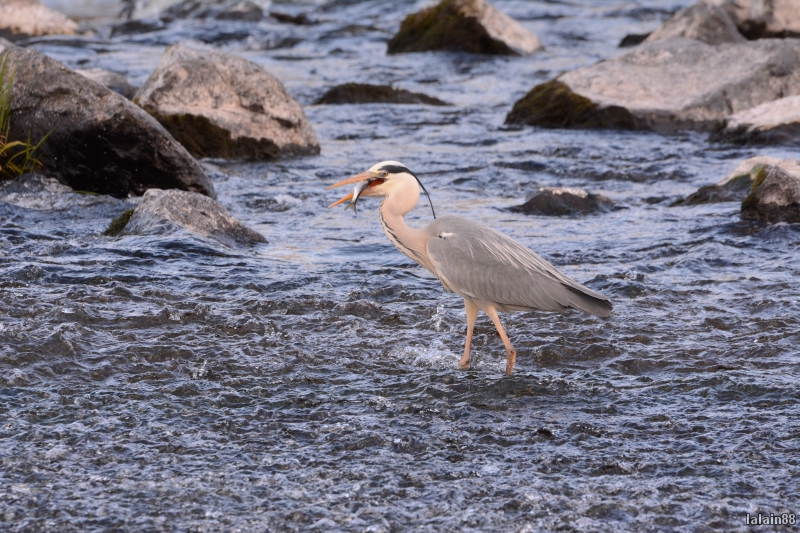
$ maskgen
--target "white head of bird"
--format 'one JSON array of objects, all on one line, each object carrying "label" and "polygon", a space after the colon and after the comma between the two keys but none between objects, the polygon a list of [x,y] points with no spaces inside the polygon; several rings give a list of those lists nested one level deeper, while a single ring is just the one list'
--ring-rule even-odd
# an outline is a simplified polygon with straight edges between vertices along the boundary
[{"label": "white head of bird", "polygon": [[395,161],[384,161],[361,173],[336,183],[328,188],[355,184],[354,191],[331,205],[335,206],[350,200],[353,210],[360,196],[384,198],[380,206],[380,221],[387,237],[400,251],[435,275],[447,291],[453,292],[464,298],[468,325],[464,355],[458,365],[465,369],[469,367],[471,341],[474,325],[479,311],[483,311],[493,322],[505,346],[507,355],[506,373],[510,375],[514,368],[516,353],[500,322],[498,312],[525,311],[564,311],[576,309],[601,317],[610,316],[612,309],[609,299],[568,277],[528,248],[492,228],[464,218],[453,216],[434,217],[434,221],[420,229],[408,227],[403,217],[418,204],[421,189],[430,197],[418,177],[405,166]]}]

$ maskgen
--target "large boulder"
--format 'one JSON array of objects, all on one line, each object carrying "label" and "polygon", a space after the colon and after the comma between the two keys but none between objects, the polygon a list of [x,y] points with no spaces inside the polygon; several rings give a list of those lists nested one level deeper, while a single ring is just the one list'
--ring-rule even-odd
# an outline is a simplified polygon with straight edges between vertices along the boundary
[{"label": "large boulder", "polygon": [[411,92],[403,89],[399,89],[386,85],[378,85],[354,83],[347,83],[333,87],[326,91],[314,104],[350,104],[373,103],[398,104],[421,104],[439,106],[451,105],[436,98],[420,93]]},{"label": "large boulder", "polygon": [[800,143],[800,94],[764,103],[753,108],[744,110],[729,116],[725,121],[724,127],[711,135],[710,140],[755,144],[784,144],[796,146]]},{"label": "large boulder", "polygon": [[600,212],[608,211],[614,206],[613,201],[604,196],[591,193],[581,189],[561,187],[546,187],[540,189],[535,195],[523,204],[509,208],[509,211],[521,213],[528,215],[553,216],[567,216],[582,215]]},{"label": "large boulder", "polygon": [[791,174],[779,167],[767,165],[760,170],[755,178],[751,191],[742,203],[741,216],[743,220],[755,220],[772,223],[783,222],[791,223],[800,222],[800,177]]},{"label": "large boulder", "polygon": [[37,155],[48,172],[58,176],[73,189],[108,194],[118,197],[143,194],[149,188],[178,188],[214,196],[213,185],[200,166],[182,146],[152,117],[119,94],[70,70],[62,64],[32,49],[24,49],[0,44],[0,49],[5,49],[9,69],[15,73],[10,119],[11,127],[10,138],[24,140],[31,138],[35,141],[50,134]]},{"label": "large boulder", "polygon": [[781,97],[800,93],[800,41],[792,39],[782,40],[767,40],[711,46],[692,39],[674,38],[644,44],[618,57],[566,73],[551,81],[536,87],[514,105],[506,120],[509,124],[527,124],[550,127],[649,129],[665,133],[686,129],[709,131],[717,130],[729,115]]},{"label": "large boulder", "polygon": [[785,172],[800,177],[800,163],[790,159],[781,159],[765,156],[756,156],[743,161],[717,184],[704,186],[687,197],[675,201],[672,206],[685,206],[734,201],[742,202],[751,189],[757,175],[765,166],[772,166],[780,168]]},{"label": "large boulder", "polygon": [[199,50],[177,43],[167,48],[158,66],[134,97],[134,101],[164,125],[190,152],[199,157],[213,157],[268,160],[284,156],[316,155],[320,149],[312,127],[299,103],[288,93],[282,83],[257,64],[240,57],[211,50]]},{"label": "large boulder", "polygon": [[649,42],[676,37],[682,37],[694,39],[712,45],[724,43],[735,43],[744,42],[745,40],[726,11],[720,7],[702,1],[694,5],[681,9],[677,12],[660,27],[648,36],[645,42]]},{"label": "large boulder", "polygon": [[75,69],[75,72],[108,88],[122,95],[128,99],[132,99],[137,89],[129,83],[128,79],[123,74],[113,71],[96,67],[87,69]]},{"label": "large boulder", "polygon": [[77,32],[78,26],[76,22],[59,13],[44,6],[36,0],[0,0],[0,36],[12,40],[16,40],[34,36],[51,35],[71,35]]},{"label": "large boulder", "polygon": [[720,6],[727,12],[743,35],[749,39],[772,38],[800,37],[800,3],[796,0],[704,0],[710,3]]},{"label": "large boulder", "polygon": [[409,16],[403,21],[397,34],[388,42],[388,54],[430,51],[448,51],[495,55],[525,55],[533,53],[544,49],[539,39],[516,21],[499,11],[484,0],[444,0],[437,5],[426,8]]},{"label": "large boulder", "polygon": [[127,211],[112,222],[105,234],[113,236],[124,234],[157,234],[177,228],[182,228],[202,238],[212,239],[227,246],[248,245],[268,242],[263,236],[228,214],[220,204],[211,198],[195,193],[173,190],[149,189],[144,195],[140,203],[133,210]]}]

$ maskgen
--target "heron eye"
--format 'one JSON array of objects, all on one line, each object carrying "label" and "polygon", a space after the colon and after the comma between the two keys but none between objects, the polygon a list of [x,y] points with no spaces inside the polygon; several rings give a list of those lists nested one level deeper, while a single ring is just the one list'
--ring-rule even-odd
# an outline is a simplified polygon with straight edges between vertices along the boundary
[{"label": "heron eye", "polygon": [[380,175],[382,178],[386,178],[388,176],[388,172],[386,171],[382,171],[381,170]]}]

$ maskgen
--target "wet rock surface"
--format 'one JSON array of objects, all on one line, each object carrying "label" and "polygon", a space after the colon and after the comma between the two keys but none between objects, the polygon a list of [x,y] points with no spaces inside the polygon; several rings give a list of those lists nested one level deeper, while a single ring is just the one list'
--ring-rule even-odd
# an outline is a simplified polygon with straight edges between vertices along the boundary
[{"label": "wet rock surface", "polygon": [[739,202],[743,201],[751,189],[756,176],[765,166],[776,166],[789,173],[800,177],[800,163],[791,159],[782,159],[766,156],[755,156],[742,162],[731,172],[717,184],[704,186],[685,198],[674,201],[673,206],[686,205],[698,205],[703,204],[735,201]]},{"label": "wet rock surface", "polygon": [[681,37],[693,39],[712,45],[724,43],[740,43],[746,41],[726,11],[720,7],[706,2],[701,1],[694,5],[680,10],[661,26],[647,37],[645,42],[651,42],[668,38]]},{"label": "wet rock surface", "polygon": [[717,142],[730,142],[746,144],[784,144],[797,146],[800,141],[800,96],[792,96],[761,104],[753,108],[741,111],[726,118],[723,129],[713,132],[710,139]]},{"label": "wet rock surface", "polygon": [[346,83],[327,90],[315,103],[320,104],[349,104],[372,103],[401,104],[419,104],[441,106],[451,105],[439,99],[421,93],[417,93],[384,85],[378,85],[355,83]]},{"label": "wet rock surface", "polygon": [[800,91],[800,40],[764,40],[738,44],[708,45],[692,39],[673,38],[644,44],[618,57],[561,75],[555,80],[538,86],[516,104],[507,117],[507,123],[564,127],[647,129],[668,133],[683,129],[706,131],[718,129],[728,115]]},{"label": "wet rock surface", "polygon": [[268,160],[281,157],[319,154],[319,145],[312,127],[299,103],[288,93],[281,82],[261,67],[243,58],[211,50],[200,50],[181,44],[176,44],[167,49],[159,65],[136,94],[135,101],[169,130],[190,152],[199,157],[213,157]]},{"label": "wet rock surface", "polygon": [[122,220],[112,222],[108,232],[112,235],[139,235],[158,234],[173,229],[174,225],[184,229],[202,238],[211,239],[230,247],[250,245],[267,242],[264,237],[227,213],[218,202],[201,194],[183,191],[171,190],[149,189],[143,196],[141,201],[132,212],[123,213]]},{"label": "wet rock surface", "polygon": [[8,67],[14,71],[14,97],[11,109],[11,139],[40,139],[49,134],[38,155],[48,172],[55,173],[73,189],[124,197],[130,194],[139,195],[151,187],[184,189],[214,196],[213,185],[195,160],[149,115],[120,95],[70,70],[56,61],[31,49],[7,47]]},{"label": "wet rock surface", "polygon": [[216,19],[227,20],[234,20],[254,22],[260,21],[263,17],[263,11],[260,6],[248,0],[245,0],[222,11],[216,15]]},{"label": "wet rock surface", "polygon": [[743,220],[755,220],[764,222],[775,223],[781,222],[792,223],[800,222],[800,176],[791,174],[779,167],[770,165],[764,165],[755,176],[751,191],[742,203],[741,216]]},{"label": "wet rock surface", "polygon": [[128,99],[132,99],[137,89],[137,88],[130,84],[128,80],[123,74],[109,70],[98,68],[91,68],[89,69],[75,69],[75,72],[91,80],[96,82],[121,95]]},{"label": "wet rock surface", "polygon": [[74,35],[78,29],[77,23],[62,14],[52,10],[35,0],[0,0],[0,37],[14,41],[31,37],[47,35]]},{"label": "wet rock surface", "polygon": [[403,22],[397,34],[388,42],[388,54],[431,51],[447,51],[494,55],[527,55],[544,49],[539,39],[517,22],[500,11],[484,0],[444,0],[438,4],[408,16]]},{"label": "wet rock surface", "polygon": [[613,201],[604,196],[591,193],[581,189],[558,187],[541,188],[535,195],[523,204],[508,208],[509,211],[529,215],[554,216],[570,216],[591,214],[610,210],[614,205]]}]

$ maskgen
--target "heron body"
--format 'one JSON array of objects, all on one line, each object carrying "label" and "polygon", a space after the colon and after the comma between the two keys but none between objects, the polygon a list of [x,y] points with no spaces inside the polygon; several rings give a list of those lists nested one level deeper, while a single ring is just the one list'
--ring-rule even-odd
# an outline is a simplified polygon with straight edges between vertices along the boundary
[{"label": "heron body", "polygon": [[568,277],[535,253],[502,233],[484,225],[456,216],[442,216],[420,229],[410,228],[403,218],[419,203],[421,182],[410,170],[398,162],[386,161],[373,166],[370,170],[334,184],[330,188],[355,183],[359,184],[354,192],[330,206],[350,200],[355,203],[360,196],[383,197],[379,212],[381,224],[388,238],[399,250],[435,275],[447,290],[464,298],[468,326],[464,355],[459,364],[462,368],[469,368],[472,336],[479,309],[489,316],[503,341],[507,354],[506,374],[512,374],[516,353],[501,324],[498,312],[541,310],[563,312],[573,308],[601,317],[610,316],[612,309],[609,299]]}]

